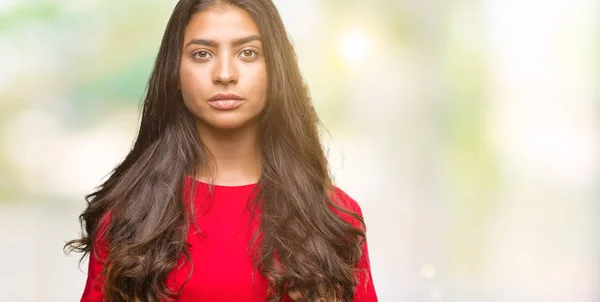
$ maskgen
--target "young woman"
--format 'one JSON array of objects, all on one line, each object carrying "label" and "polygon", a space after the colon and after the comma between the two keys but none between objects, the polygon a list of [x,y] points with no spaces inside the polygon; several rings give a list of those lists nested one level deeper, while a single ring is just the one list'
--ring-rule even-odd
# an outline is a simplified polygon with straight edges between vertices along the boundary
[{"label": "young woman", "polygon": [[270,0],[181,0],[176,6],[168,23],[148,85],[138,137],[130,153],[98,190],[87,196],[88,206],[80,217],[84,234],[82,238],[67,242],[67,248],[90,255],[88,277],[82,301],[377,301],[371,275],[362,213],[356,201],[332,184],[318,132],[319,121],[301,77],[294,52],[276,8]]}]

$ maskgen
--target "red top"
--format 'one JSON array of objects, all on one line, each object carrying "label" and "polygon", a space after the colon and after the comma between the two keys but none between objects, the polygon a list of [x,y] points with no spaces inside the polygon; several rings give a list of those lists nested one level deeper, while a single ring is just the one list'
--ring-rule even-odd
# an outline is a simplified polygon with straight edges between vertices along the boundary
[{"label": "red top", "polygon": [[[252,231],[256,230],[257,218],[251,220],[250,212],[247,208],[247,201],[255,184],[240,186],[225,186],[213,185],[213,202],[208,199],[208,184],[194,180],[196,187],[195,208],[198,226],[205,236],[199,234],[191,223],[186,241],[191,244],[189,251],[194,263],[194,272],[181,291],[178,302],[215,301],[266,301],[268,284],[266,278],[253,268],[251,255],[247,249],[252,236]],[[355,289],[354,301],[367,302],[378,301],[372,280],[367,247],[366,243],[362,245],[363,255],[356,267],[366,269],[366,273],[357,272],[358,285]],[[91,252],[87,280],[81,302],[103,302],[102,284],[103,280],[102,276],[95,281],[102,269],[100,261]],[[177,267],[167,276],[166,285],[176,293],[187,278],[192,265],[182,256]],[[357,202],[336,186],[334,191],[348,209],[362,216],[362,212]],[[358,222],[352,216],[337,212],[342,217],[357,226]],[[188,197],[191,178],[186,177],[184,197]],[[104,244],[99,250],[99,258],[106,257],[106,247]],[[292,301],[287,295],[282,301]],[[253,270],[255,282],[251,282]]]}]

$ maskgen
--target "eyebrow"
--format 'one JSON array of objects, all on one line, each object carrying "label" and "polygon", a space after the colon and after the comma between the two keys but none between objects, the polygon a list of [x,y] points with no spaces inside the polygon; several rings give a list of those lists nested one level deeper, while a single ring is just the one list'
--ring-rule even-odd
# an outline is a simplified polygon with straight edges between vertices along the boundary
[{"label": "eyebrow", "polygon": [[[184,46],[187,47],[193,44],[199,45],[203,45],[216,48],[221,44],[217,41],[204,39],[192,39]],[[234,40],[231,44],[234,47],[256,40],[262,42],[261,38],[259,36],[255,35],[245,37]]]}]

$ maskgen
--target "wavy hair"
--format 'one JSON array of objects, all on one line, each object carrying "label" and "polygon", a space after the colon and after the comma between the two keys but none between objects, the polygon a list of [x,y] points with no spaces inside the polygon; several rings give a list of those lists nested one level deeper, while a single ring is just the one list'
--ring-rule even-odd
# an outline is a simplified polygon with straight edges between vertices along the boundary
[{"label": "wavy hair", "polygon": [[[141,112],[141,123],[134,145],[126,157],[94,192],[85,196],[87,207],[79,217],[82,230],[82,237],[67,242],[64,247],[82,254],[81,260],[99,245],[97,238],[106,238],[110,245],[103,269],[105,301],[163,301],[178,295],[165,286],[165,278],[175,267],[182,254],[190,262],[186,239],[192,215],[187,212],[182,193],[186,175],[194,175],[196,169],[207,165],[210,154],[204,147],[196,129],[194,116],[185,106],[178,87],[184,30],[193,15],[216,4],[237,6],[247,11],[258,25],[264,46],[268,77],[267,105],[259,117],[259,146],[262,159],[262,169],[256,193],[250,204],[260,207],[259,228],[252,241],[254,266],[269,282],[269,301],[279,301],[285,294],[298,301],[352,301],[356,283],[355,266],[361,256],[361,245],[365,238],[364,222],[359,215],[347,209],[337,200],[319,134],[320,123],[299,69],[295,52],[276,8],[270,0],[181,0],[177,4],[168,22],[148,84]],[[351,215],[360,222],[357,227],[338,215],[335,210]],[[110,222],[105,230],[100,225],[110,212]]]}]

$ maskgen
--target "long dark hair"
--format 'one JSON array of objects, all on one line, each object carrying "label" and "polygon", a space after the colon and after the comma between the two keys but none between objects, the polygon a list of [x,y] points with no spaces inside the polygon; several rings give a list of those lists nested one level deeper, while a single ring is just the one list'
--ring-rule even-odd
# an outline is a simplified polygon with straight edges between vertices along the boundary
[{"label": "long dark hair", "polygon": [[[298,301],[334,300],[351,301],[356,283],[354,267],[361,256],[360,245],[365,239],[364,224],[360,216],[346,209],[336,200],[326,158],[319,137],[320,123],[299,70],[295,53],[276,8],[270,0],[181,0],[176,6],[167,25],[146,92],[139,132],[132,150],[97,190],[86,196],[87,207],[79,218],[84,231],[81,238],[67,242],[64,248],[83,253],[82,257],[93,251],[99,237],[106,237],[111,246],[102,273],[105,277],[104,294],[107,301],[159,301],[176,295],[163,284],[166,277],[175,267],[181,254],[190,262],[186,240],[190,219],[183,201],[182,192],[186,175],[193,175],[197,168],[207,166],[209,155],[197,133],[194,116],[185,106],[178,87],[180,63],[185,27],[194,14],[217,3],[235,5],[247,11],[258,25],[264,46],[268,75],[268,100],[260,119],[259,145],[262,158],[262,170],[257,193],[251,204],[260,206],[260,227],[250,244],[256,248],[253,257],[255,267],[268,279],[270,294],[267,301],[279,301],[286,293]],[[357,228],[334,212],[332,208],[353,216],[361,225]],[[108,212],[111,220],[105,231],[100,234],[101,225]]]}]

